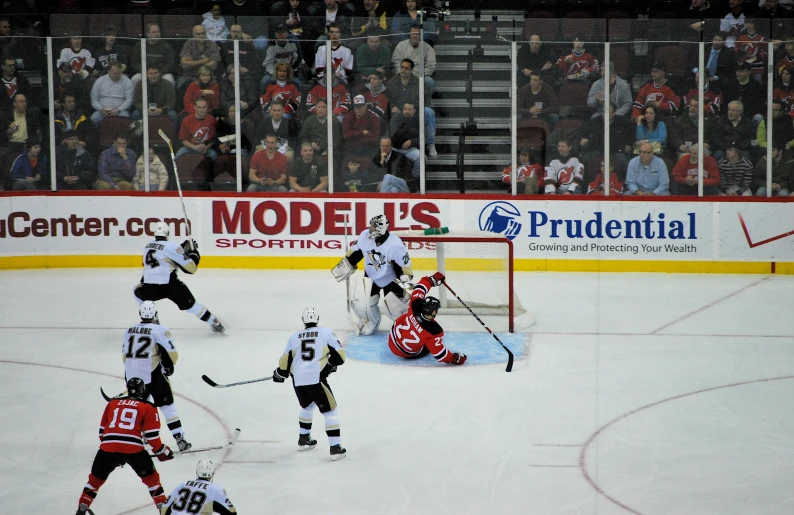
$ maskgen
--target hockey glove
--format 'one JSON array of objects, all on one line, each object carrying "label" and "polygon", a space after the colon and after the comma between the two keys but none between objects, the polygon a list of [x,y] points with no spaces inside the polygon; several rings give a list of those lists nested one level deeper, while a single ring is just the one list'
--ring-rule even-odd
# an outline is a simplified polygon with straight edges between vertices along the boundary
[{"label": "hockey glove", "polygon": [[163,444],[158,450],[154,450],[154,454],[155,454],[160,462],[168,461],[174,458],[174,454],[172,450],[167,446]]},{"label": "hockey glove", "polygon": [[453,359],[450,364],[456,365],[460,365],[464,364],[467,358],[468,357],[464,354],[460,353],[453,353]]},{"label": "hockey glove", "polygon": [[331,374],[337,371],[337,366],[328,364],[327,363],[321,374],[322,376],[326,377]]},{"label": "hockey glove", "polygon": [[[195,240],[189,239],[185,239],[181,245],[183,249],[183,250],[186,254],[193,250],[198,250],[198,244]],[[191,247],[191,242],[192,240],[193,248],[191,248]]]},{"label": "hockey glove", "polygon": [[161,363],[162,371],[165,376],[171,376],[174,372],[174,367],[172,366],[167,366]]},{"label": "hockey glove", "polygon": [[186,253],[186,256],[190,259],[194,261],[196,265],[198,265],[200,261],[200,254],[199,254],[198,250],[191,250]]},{"label": "hockey glove", "polygon": [[444,282],[445,278],[444,274],[440,272],[436,272],[436,273],[429,277],[430,281],[433,286],[439,286]]},{"label": "hockey glove", "polygon": [[272,378],[274,382],[279,383],[283,383],[286,379],[286,377],[281,375],[278,368],[274,370]]}]

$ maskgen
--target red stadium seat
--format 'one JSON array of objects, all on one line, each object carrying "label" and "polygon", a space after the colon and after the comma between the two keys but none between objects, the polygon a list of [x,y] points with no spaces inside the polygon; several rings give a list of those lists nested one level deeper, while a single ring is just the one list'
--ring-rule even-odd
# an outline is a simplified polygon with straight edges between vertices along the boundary
[{"label": "red stadium seat", "polygon": [[213,162],[201,154],[195,153],[189,153],[181,156],[177,159],[177,166],[181,188],[185,190],[208,190],[207,178],[210,176]]},{"label": "red stadium seat", "polygon": [[98,129],[99,135],[99,143],[100,147],[105,148],[113,145],[116,137],[127,132],[132,122],[130,118],[122,117],[106,117],[101,121]]},{"label": "red stadium seat", "polygon": [[677,45],[665,45],[656,49],[654,54],[655,60],[664,63],[668,74],[677,75],[681,76],[688,72],[688,54],[684,47]]}]

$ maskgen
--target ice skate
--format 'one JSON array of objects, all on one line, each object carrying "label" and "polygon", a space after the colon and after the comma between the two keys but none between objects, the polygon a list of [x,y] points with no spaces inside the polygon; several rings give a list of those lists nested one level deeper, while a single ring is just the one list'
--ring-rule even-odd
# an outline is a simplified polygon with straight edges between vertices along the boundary
[{"label": "ice skate", "polygon": [[334,461],[340,460],[346,456],[346,449],[341,447],[342,446],[338,444],[330,447],[330,451],[331,459]]},{"label": "ice skate", "polygon": [[225,328],[218,318],[216,317],[214,322],[211,324],[211,328],[213,332],[221,333],[221,334],[225,333],[226,329]]},{"label": "ice skate", "polygon": [[182,452],[186,451],[192,448],[192,444],[185,440],[182,434],[176,434],[175,437],[178,447],[179,451]]},{"label": "ice skate", "polygon": [[317,441],[311,438],[310,434],[301,434],[298,441],[299,451],[304,451],[313,449],[317,446]]}]

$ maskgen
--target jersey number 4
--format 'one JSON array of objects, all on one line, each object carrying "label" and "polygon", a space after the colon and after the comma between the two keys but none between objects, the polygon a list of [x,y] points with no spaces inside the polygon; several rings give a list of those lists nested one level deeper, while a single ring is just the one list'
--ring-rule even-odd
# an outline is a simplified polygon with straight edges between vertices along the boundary
[{"label": "jersey number 4", "polygon": [[135,347],[136,336],[129,336],[128,345],[126,356],[127,359],[131,359],[135,358],[140,359],[148,359],[150,355],[147,350],[151,344],[151,339],[147,336],[141,336],[137,337],[138,342],[140,345],[134,353],[133,352]]},{"label": "jersey number 4", "polygon": [[192,514],[200,514],[206,500],[206,494],[200,491],[194,491],[183,487],[177,494],[178,498],[172,505],[172,510],[175,512],[184,512]]},{"label": "jersey number 4", "polygon": [[155,250],[149,250],[146,255],[145,258],[145,265],[149,266],[151,268],[156,268],[160,266],[160,265],[159,261],[155,258]]}]

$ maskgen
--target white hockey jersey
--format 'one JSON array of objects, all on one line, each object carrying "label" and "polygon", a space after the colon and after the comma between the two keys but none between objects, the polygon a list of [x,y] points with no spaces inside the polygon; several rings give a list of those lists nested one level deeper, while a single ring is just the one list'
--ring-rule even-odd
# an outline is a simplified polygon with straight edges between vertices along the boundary
[{"label": "white hockey jersey", "polygon": [[575,157],[571,157],[564,163],[559,159],[552,160],[545,168],[545,193],[553,193],[559,190],[569,190],[572,192],[578,185],[582,183],[584,168],[583,164]]},{"label": "white hockey jersey", "polygon": [[[335,74],[341,70],[341,76],[338,77],[347,84],[348,78],[352,72],[354,62],[351,50],[344,45],[341,45],[337,48],[332,50],[332,56],[331,54],[333,73]],[[314,65],[317,71],[324,70],[326,66],[326,45],[321,45],[316,52]]]},{"label": "white hockey jersey", "polygon": [[63,63],[67,63],[72,68],[72,72],[79,75],[84,78],[87,76],[87,72],[86,68],[94,68],[96,64],[96,60],[92,55],[90,51],[82,47],[79,52],[75,53],[73,49],[68,47],[61,50],[59,58],[56,62],[56,66],[59,66]]},{"label": "white hockey jersey", "polygon": [[168,515],[175,514],[184,514],[209,515],[213,513],[218,513],[222,515],[237,514],[236,510],[223,487],[205,479],[196,479],[183,482],[174,489],[162,509],[162,513]]},{"label": "white hockey jersey", "polygon": [[360,250],[363,254],[364,269],[367,276],[378,286],[382,288],[397,278],[392,262],[396,263],[403,269],[413,270],[410,256],[404,244],[400,238],[391,233],[385,242],[378,246],[375,239],[369,237],[369,229],[365,229],[360,235],[357,241],[350,246],[352,251]]},{"label": "white hockey jersey", "polygon": [[185,256],[184,250],[180,244],[166,240],[155,240],[146,245],[143,254],[143,263],[144,267],[143,276],[143,283],[148,284],[168,284],[170,279],[171,274],[177,267],[177,265],[191,273],[195,271],[196,265],[193,260]]},{"label": "white hockey jersey", "polygon": [[293,376],[295,386],[302,386],[320,383],[320,373],[326,365],[330,356],[329,347],[333,347],[340,356],[344,359],[345,354],[340,342],[331,329],[324,327],[308,327],[291,335],[285,350],[279,361],[279,369],[289,371]]},{"label": "white hockey jersey", "polygon": [[176,362],[178,354],[171,338],[171,334],[168,328],[156,323],[146,323],[142,322],[128,328],[124,335],[122,345],[122,353],[125,366],[125,375],[127,379],[134,377],[140,378],[147,384],[151,383],[151,372],[161,364],[161,357],[158,345],[162,346],[169,354],[172,362]]}]

